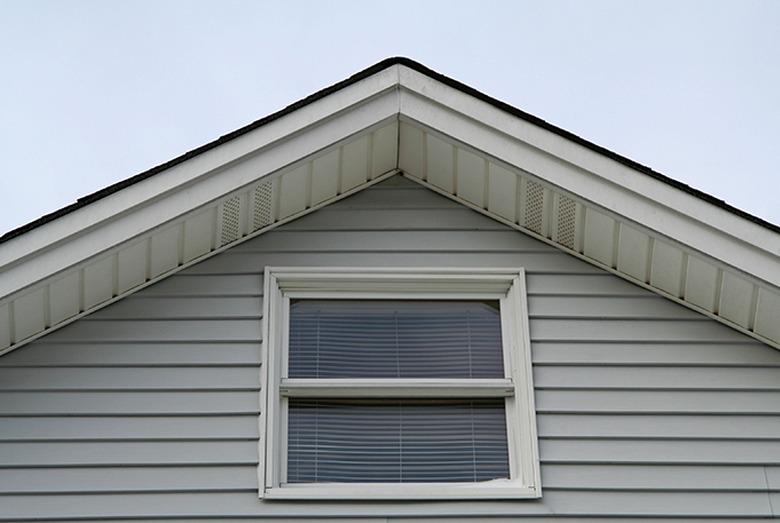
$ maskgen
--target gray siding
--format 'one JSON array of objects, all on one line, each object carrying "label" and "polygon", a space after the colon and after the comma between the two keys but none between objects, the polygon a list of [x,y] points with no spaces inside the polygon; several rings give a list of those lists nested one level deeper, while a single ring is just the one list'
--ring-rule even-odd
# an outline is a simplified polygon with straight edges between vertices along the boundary
[{"label": "gray siding", "polygon": [[[468,519],[472,516],[528,516],[528,522],[581,516],[583,521],[654,516],[673,522],[692,516],[733,521],[770,517],[780,506],[780,353],[740,334],[398,178],[266,234],[185,271],[0,359],[0,520],[79,519],[164,521],[212,518],[232,522],[258,518],[360,517],[380,521],[398,516],[410,521],[431,516]],[[259,502],[256,477],[262,271],[265,265],[327,265],[525,267],[528,273],[532,344],[544,493],[541,500],[489,502],[339,503]]]}]

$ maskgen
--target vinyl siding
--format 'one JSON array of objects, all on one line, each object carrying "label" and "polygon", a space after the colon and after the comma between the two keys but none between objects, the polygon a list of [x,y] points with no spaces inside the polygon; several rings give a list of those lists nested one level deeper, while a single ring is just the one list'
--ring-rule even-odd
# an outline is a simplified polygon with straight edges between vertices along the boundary
[{"label": "vinyl siding", "polygon": [[[245,243],[140,292],[0,359],[0,520],[201,521],[241,522],[258,518],[292,521],[321,517],[349,517],[351,521],[426,521],[436,517],[449,521],[510,520],[526,515],[526,522],[632,520],[682,521],[690,517],[732,522],[771,517],[780,507],[780,352],[401,179],[397,178]],[[259,379],[262,270],[267,265],[524,267],[528,274],[529,306],[544,497],[525,501],[379,503],[258,501],[257,494]]]}]

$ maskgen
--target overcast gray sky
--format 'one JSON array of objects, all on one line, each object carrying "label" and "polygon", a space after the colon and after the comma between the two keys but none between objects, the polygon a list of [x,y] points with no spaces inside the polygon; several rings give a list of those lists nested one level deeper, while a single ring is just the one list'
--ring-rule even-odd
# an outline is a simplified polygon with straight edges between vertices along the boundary
[{"label": "overcast gray sky", "polygon": [[62,1],[0,0],[0,233],[10,230],[105,186],[163,162],[271,112],[391,55],[404,55],[555,124],[770,221],[780,221],[780,1],[495,1],[227,1]]}]

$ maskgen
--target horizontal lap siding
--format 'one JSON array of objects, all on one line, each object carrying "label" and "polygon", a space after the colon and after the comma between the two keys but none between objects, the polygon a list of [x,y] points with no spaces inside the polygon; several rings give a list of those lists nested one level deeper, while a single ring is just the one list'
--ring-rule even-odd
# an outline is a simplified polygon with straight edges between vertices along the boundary
[{"label": "horizontal lap siding", "polygon": [[[436,516],[474,522],[484,515],[504,522],[523,515],[529,523],[555,519],[554,515],[579,521],[638,520],[681,521],[691,516],[737,522],[766,517],[780,504],[780,354],[733,331],[403,180],[393,180],[243,244],[148,288],[20,350],[0,358],[0,519],[13,520],[185,521],[203,519],[238,522],[257,517],[294,522],[302,518],[347,516],[367,521],[414,521]],[[261,350],[262,272],[265,265],[525,267],[528,272],[529,307],[544,498],[530,501],[401,503],[322,503],[260,502],[257,498],[259,367]]]}]

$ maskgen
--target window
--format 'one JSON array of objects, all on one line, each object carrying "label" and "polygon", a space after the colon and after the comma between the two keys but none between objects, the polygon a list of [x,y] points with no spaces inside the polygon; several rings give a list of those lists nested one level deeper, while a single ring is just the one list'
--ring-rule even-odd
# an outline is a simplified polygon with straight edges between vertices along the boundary
[{"label": "window", "polygon": [[541,495],[523,270],[369,269],[267,268],[265,274],[264,343],[262,374],[260,496],[271,499],[422,499],[535,498]]}]

